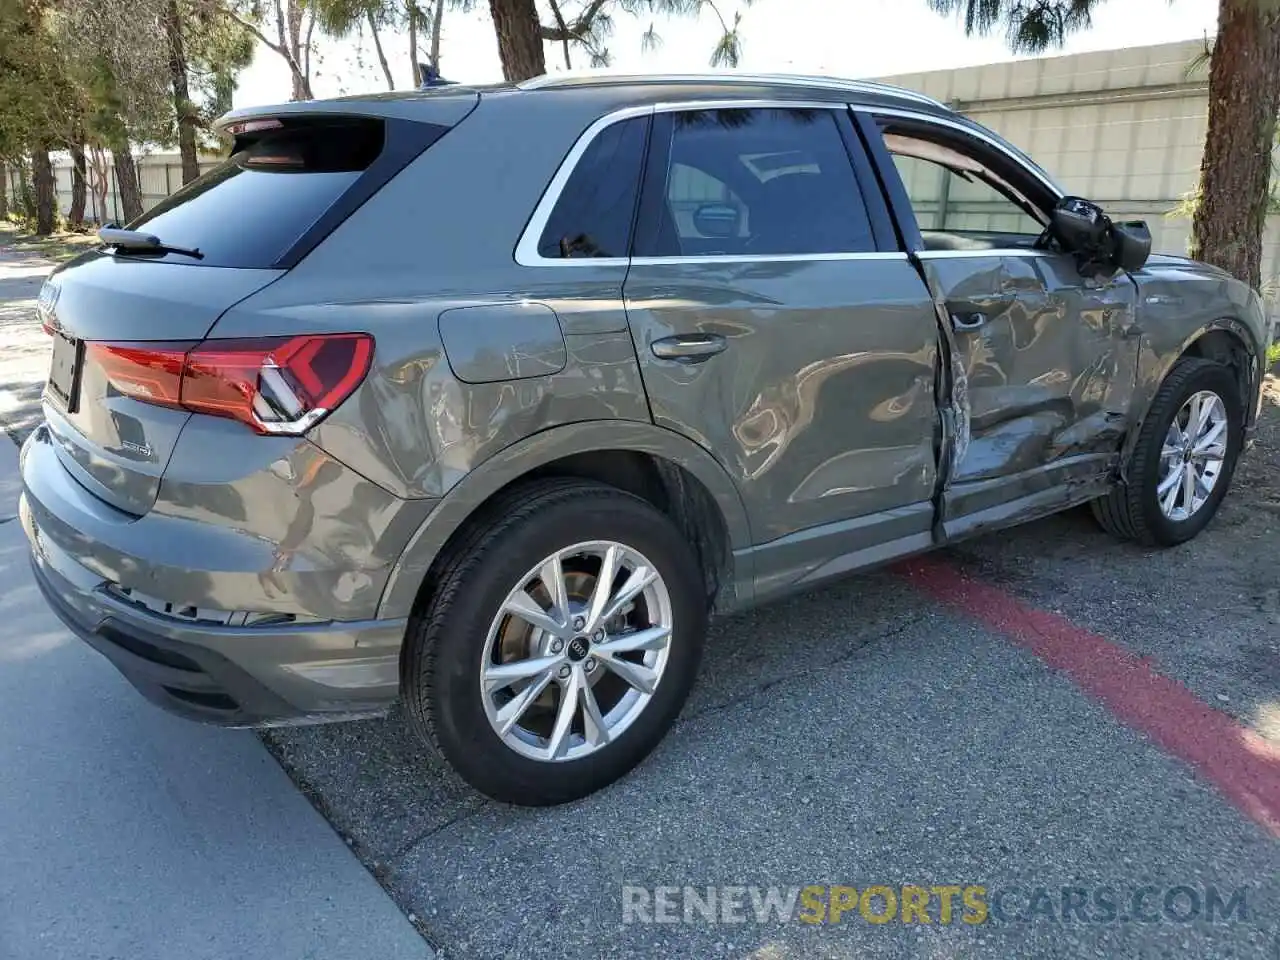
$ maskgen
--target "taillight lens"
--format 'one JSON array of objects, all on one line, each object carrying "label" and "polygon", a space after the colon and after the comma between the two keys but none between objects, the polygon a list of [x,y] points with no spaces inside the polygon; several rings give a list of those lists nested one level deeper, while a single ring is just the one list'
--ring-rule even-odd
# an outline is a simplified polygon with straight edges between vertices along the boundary
[{"label": "taillight lens", "polygon": [[350,395],[368,374],[373,352],[373,338],[366,334],[328,334],[278,338],[212,340],[199,343],[86,343],[86,351],[118,392],[142,401],[186,409],[192,412],[236,419],[262,434],[303,434]]}]

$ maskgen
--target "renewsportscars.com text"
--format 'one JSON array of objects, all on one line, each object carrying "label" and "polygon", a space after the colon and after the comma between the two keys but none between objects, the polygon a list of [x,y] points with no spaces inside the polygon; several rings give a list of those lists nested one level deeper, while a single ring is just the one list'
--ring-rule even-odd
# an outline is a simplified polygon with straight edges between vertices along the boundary
[{"label": "renewsportscars.com text", "polygon": [[1249,919],[1246,888],[1221,891],[1213,886],[1170,885],[1100,886],[1011,886],[992,888],[979,884],[874,884],[867,886],[813,884],[801,886],[622,886],[622,923],[686,924],[801,923],[824,926],[857,921],[877,925],[893,923],[938,925],[1000,923],[1146,923],[1235,922]]}]

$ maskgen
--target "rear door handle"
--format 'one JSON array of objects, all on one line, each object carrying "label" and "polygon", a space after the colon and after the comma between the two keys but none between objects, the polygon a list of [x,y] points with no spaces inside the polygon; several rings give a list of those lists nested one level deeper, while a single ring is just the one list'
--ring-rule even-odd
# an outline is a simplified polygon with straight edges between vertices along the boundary
[{"label": "rear door handle", "polygon": [[674,360],[685,363],[695,363],[702,362],[724,351],[728,345],[726,338],[718,334],[706,333],[692,333],[672,336],[660,339],[651,343],[651,350],[656,357],[666,360]]}]

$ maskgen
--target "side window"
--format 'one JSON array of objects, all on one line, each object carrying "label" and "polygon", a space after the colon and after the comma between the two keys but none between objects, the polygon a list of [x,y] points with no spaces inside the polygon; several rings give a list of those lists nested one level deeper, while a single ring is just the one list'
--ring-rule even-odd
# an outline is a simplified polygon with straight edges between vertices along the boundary
[{"label": "side window", "polygon": [[648,118],[639,117],[612,124],[594,138],[575,166],[558,199],[539,240],[538,249],[540,256],[551,259],[591,257],[628,257],[646,137]]},{"label": "side window", "polygon": [[657,117],[651,155],[660,175],[648,176],[641,218],[645,228],[637,235],[635,256],[793,255],[868,252],[876,248],[859,187],[832,109],[752,108],[681,111]]},{"label": "side window", "polygon": [[1018,191],[976,160],[950,146],[906,135],[886,133],[885,141],[906,191],[928,250],[946,245],[940,234],[967,236],[1003,235],[1030,243],[1040,235],[1045,225],[1028,211],[1034,209]]}]

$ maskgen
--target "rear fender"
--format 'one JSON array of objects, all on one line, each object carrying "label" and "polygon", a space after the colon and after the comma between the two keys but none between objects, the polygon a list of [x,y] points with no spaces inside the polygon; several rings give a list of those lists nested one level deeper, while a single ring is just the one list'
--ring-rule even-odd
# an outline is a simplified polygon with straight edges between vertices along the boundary
[{"label": "rear fender", "polygon": [[[441,499],[411,539],[388,579],[378,611],[378,618],[409,617],[425,575],[451,535],[483,504],[499,490],[538,468],[572,455],[618,449],[649,455],[684,468],[704,485],[722,514],[731,549],[736,552],[752,544],[745,507],[730,477],[707,451],[681,435],[647,423],[628,421],[590,421],[555,427],[526,438],[497,453],[461,480]],[[738,597],[749,600],[753,571],[739,568],[736,572]]]}]

